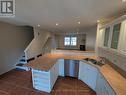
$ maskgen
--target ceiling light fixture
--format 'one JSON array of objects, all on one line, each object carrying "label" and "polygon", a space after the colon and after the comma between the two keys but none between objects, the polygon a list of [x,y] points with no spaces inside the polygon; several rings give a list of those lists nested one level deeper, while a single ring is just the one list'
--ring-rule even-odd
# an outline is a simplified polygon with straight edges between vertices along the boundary
[{"label": "ceiling light fixture", "polygon": [[122,0],[122,2],[126,2],[126,0]]},{"label": "ceiling light fixture", "polygon": [[78,21],[78,24],[80,24],[80,21]]},{"label": "ceiling light fixture", "polygon": [[58,24],[60,23],[56,23],[56,26],[60,25]]},{"label": "ceiling light fixture", "polygon": [[36,25],[39,27],[40,27],[40,24]]},{"label": "ceiling light fixture", "polygon": [[101,20],[97,20],[97,23],[101,22],[99,21]]}]

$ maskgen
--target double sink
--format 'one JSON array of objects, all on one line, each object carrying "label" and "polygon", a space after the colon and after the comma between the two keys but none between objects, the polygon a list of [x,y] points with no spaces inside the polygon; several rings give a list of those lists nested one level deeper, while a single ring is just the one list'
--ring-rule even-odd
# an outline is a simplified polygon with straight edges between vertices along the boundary
[{"label": "double sink", "polygon": [[100,66],[103,66],[105,62],[103,61],[105,60],[99,60],[99,61],[94,59],[88,58],[84,59],[85,61],[90,62],[93,64]]}]

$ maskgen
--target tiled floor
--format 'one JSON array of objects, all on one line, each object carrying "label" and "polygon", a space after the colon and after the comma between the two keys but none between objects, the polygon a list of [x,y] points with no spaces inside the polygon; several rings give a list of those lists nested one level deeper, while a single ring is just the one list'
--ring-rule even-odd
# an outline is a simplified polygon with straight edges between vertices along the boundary
[{"label": "tiled floor", "polygon": [[96,93],[92,90],[85,84],[82,82],[76,79],[67,77],[63,78],[64,77],[59,77],[51,93],[50,94],[38,91],[32,88],[31,73],[32,72],[21,71],[17,70],[13,70],[5,74],[0,76],[0,95],[96,95]]}]

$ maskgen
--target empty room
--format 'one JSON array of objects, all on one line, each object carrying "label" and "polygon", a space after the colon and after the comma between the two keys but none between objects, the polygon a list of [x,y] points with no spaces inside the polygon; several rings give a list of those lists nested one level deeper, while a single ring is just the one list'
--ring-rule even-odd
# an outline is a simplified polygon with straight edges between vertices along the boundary
[{"label": "empty room", "polygon": [[126,0],[0,0],[0,95],[126,95]]}]

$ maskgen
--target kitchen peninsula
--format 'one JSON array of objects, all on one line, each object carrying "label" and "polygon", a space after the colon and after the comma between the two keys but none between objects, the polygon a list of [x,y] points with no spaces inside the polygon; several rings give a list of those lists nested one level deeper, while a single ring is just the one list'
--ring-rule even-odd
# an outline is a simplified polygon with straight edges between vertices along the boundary
[{"label": "kitchen peninsula", "polygon": [[94,52],[90,52],[70,51],[55,50],[48,54],[44,55],[26,64],[26,66],[32,68],[32,77],[33,87],[38,90],[43,91],[50,93],[59,75],[64,77],[64,59],[71,60],[79,60],[79,70],[78,79],[82,80],[84,82],[91,88],[95,91],[96,91],[97,95],[126,95],[126,89],[125,85],[126,83],[126,79],[123,77],[108,64],[110,63],[106,61],[105,65],[101,66],[96,65],[86,61],[83,59],[90,58],[97,60],[98,56],[97,58],[94,54]]}]

